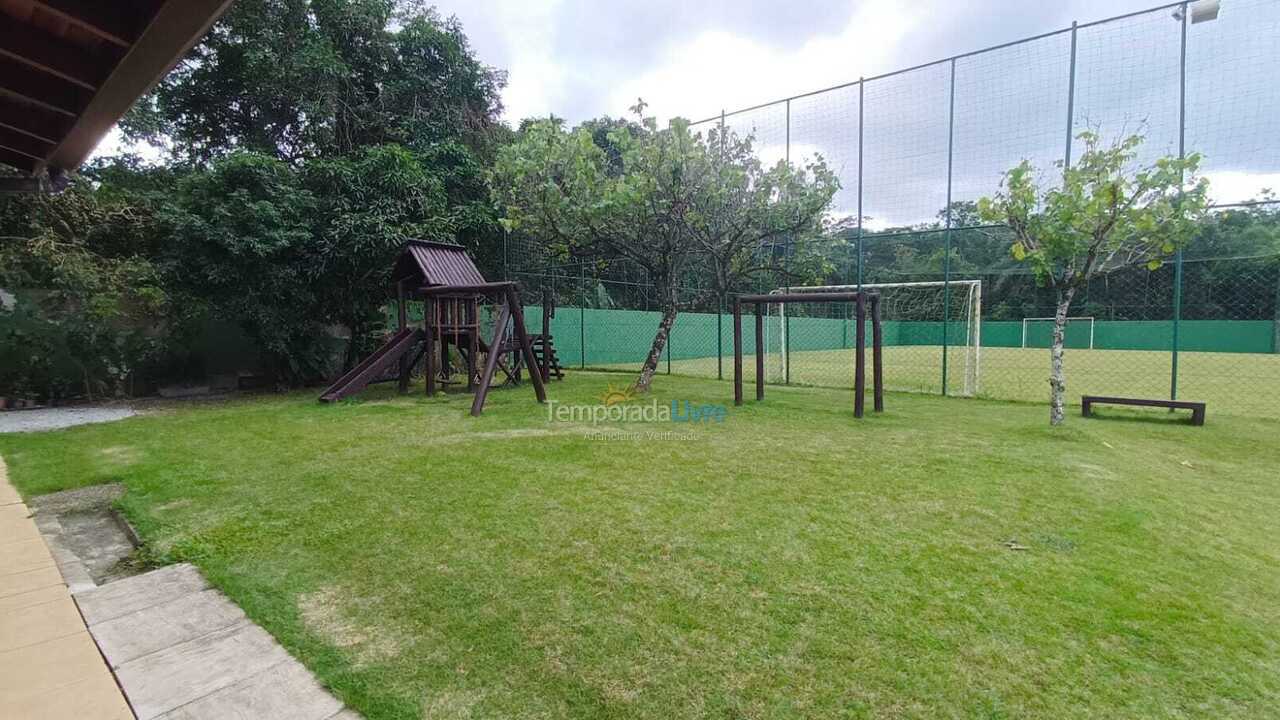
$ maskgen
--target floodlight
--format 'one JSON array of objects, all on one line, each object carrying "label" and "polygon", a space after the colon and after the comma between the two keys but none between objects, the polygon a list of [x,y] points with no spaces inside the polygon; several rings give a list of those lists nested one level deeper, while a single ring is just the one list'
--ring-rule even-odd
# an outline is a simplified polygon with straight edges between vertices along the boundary
[{"label": "floodlight", "polygon": [[1183,7],[1190,9],[1190,18],[1191,24],[1196,24],[1213,20],[1217,18],[1220,10],[1220,0],[1196,0],[1178,8],[1173,14],[1173,17],[1178,20],[1183,20]]}]

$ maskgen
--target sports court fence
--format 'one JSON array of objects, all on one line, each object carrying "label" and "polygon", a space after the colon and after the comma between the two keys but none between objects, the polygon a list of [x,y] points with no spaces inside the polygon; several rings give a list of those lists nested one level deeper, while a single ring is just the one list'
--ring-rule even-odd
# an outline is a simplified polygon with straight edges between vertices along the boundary
[{"label": "sports court fence", "polygon": [[[1186,2],[1071,27],[883,75],[699,120],[693,128],[751,137],[765,163],[822,156],[842,181],[831,207],[830,270],[820,284],[884,287],[888,389],[1037,401],[1047,397],[1048,328],[1055,301],[1010,254],[1007,230],[978,224],[975,202],[996,192],[1003,172],[1025,158],[1050,174],[1082,152],[1077,133],[1091,128],[1109,139],[1137,132],[1145,137],[1139,161],[1199,151],[1216,209],[1187,250],[1157,270],[1129,269],[1098,277],[1075,300],[1067,336],[1069,393],[1203,399],[1222,412],[1280,418],[1280,205],[1267,188],[1280,188],[1280,88],[1273,75],[1280,62],[1280,1],[1224,0],[1217,19],[1194,23]],[[624,262],[559,262],[543,256],[529,240],[512,234],[503,245],[502,273],[524,285],[527,302],[537,307],[548,290],[559,305],[551,326],[562,363],[571,367],[636,370],[646,355],[660,316],[654,291],[642,271]],[[798,305],[767,319],[769,382],[852,387],[851,310],[838,306]],[[731,297],[717,297],[695,276],[681,290],[682,309],[659,370],[705,377],[729,377],[732,369]],[[781,272],[739,292],[766,292],[787,287],[789,274]],[[792,248],[785,240],[768,249],[784,268]]]}]

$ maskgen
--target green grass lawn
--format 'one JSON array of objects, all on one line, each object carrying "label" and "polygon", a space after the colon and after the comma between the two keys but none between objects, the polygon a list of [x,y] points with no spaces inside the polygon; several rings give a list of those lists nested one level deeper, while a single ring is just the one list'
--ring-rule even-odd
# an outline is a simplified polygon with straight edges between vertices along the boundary
[{"label": "green grass lawn", "polygon": [[[129,486],[122,505],[157,561],[190,560],[367,718],[1146,718],[1256,718],[1276,716],[1280,695],[1280,422],[1213,414],[1202,429],[1171,420],[1168,412],[1115,412],[1050,430],[1042,405],[890,394],[886,413],[855,422],[848,391],[775,387],[765,403],[731,408],[724,423],[638,427],[677,435],[654,440],[629,434],[638,428],[550,422],[528,388],[494,393],[482,419],[467,417],[468,397],[399,397],[383,385],[358,402],[322,405],[310,394],[169,406],[123,422],[34,435],[0,435],[12,478],[25,495],[117,480]],[[656,397],[727,404],[729,384],[679,377],[658,377]],[[619,374],[574,373],[550,391],[560,401],[593,402]]]},{"label": "green grass lawn", "polygon": [[[1280,419],[1280,354],[1182,352],[1179,358],[1179,398],[1207,402],[1210,415],[1224,413]],[[1069,398],[1074,404],[1085,394],[1156,398],[1168,398],[1170,389],[1171,356],[1169,352],[1116,350],[1067,349],[1066,357]],[[1048,402],[1049,351],[1045,348],[984,347],[978,360],[978,395],[994,399]],[[884,361],[887,388],[910,392],[937,393],[941,392],[942,346],[886,346]],[[853,349],[791,352],[791,383],[830,387],[853,387]],[[951,348],[948,352],[948,392],[954,394],[965,393],[967,348]],[[671,361],[671,373],[712,378],[717,377],[717,358],[713,356]],[[783,376],[778,353],[767,356],[766,378],[779,382]],[[754,381],[754,354],[744,356],[744,373]],[[732,378],[732,346],[722,364],[725,378]]]}]

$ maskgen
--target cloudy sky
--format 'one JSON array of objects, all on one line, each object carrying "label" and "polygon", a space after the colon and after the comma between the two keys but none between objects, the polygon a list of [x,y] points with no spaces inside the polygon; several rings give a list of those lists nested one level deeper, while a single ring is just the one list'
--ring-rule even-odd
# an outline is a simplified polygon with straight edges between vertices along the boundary
[{"label": "cloudy sky", "polygon": [[[1043,33],[1153,7],[1155,0],[844,0],[655,0],[603,3],[578,0],[440,0],[439,11],[459,18],[482,61],[509,72],[504,98],[507,122],[553,113],[573,123],[602,115],[619,116],[641,97],[660,121],[677,115],[694,120]],[[1280,96],[1270,75],[1280,58],[1280,4],[1270,0],[1223,0],[1221,18],[1189,29],[1187,92],[1187,149],[1202,152],[1217,202],[1248,201],[1264,187],[1280,188]],[[1070,35],[1064,34],[957,63],[954,199],[973,199],[994,192],[1002,172],[1026,157],[1046,169],[1063,156]],[[1139,131],[1147,137],[1143,160],[1177,152],[1179,23],[1164,10],[1080,31],[1074,129],[1100,128],[1106,136]],[[938,66],[866,85],[864,212],[879,226],[931,220],[946,199],[948,66]],[[833,212],[852,215],[857,201],[856,88],[792,102],[789,131],[783,105],[730,117],[732,130],[755,135],[758,152],[768,161],[822,156],[839,174],[843,186]]]},{"label": "cloudy sky", "polygon": [[[553,114],[574,123],[601,115],[622,116],[641,97],[648,104],[647,113],[663,120],[678,116],[695,120],[1004,43],[1151,7],[1157,0],[701,0],[590,1],[586,0],[437,0],[440,14],[459,18],[480,60],[509,73],[503,97],[507,123]],[[954,175],[947,185],[949,66],[941,64],[865,84],[864,157],[859,158],[857,87],[796,99],[788,109],[780,104],[728,117],[731,131],[754,136],[758,153],[770,164],[787,156],[800,163],[819,155],[838,173],[842,186],[832,209],[838,215],[855,215],[859,199],[874,226],[926,223],[945,205],[948,189],[955,200],[973,200],[996,191],[1002,172],[1025,158],[1048,170],[1064,155],[1070,35],[1064,33],[957,61],[955,83]],[[1223,0],[1220,18],[1188,28],[1186,149],[1202,153],[1213,199],[1221,204],[1255,199],[1262,188],[1280,189],[1280,93],[1272,75],[1280,62],[1280,3],[1275,0]],[[1146,138],[1142,161],[1177,152],[1180,26],[1167,9],[1080,30],[1072,132],[1097,128],[1108,138],[1140,131]],[[118,133],[99,148],[100,155],[120,150]]]},{"label": "cloudy sky", "polygon": [[436,5],[442,14],[459,17],[481,60],[509,72],[509,85],[504,95],[508,121],[551,113],[576,121],[605,114],[620,115],[641,96],[656,116],[696,118],[848,81],[1070,25],[1073,19],[1085,22],[1156,5],[1155,0],[967,0],[844,0],[703,0],[654,0],[604,3],[581,0],[443,0]]}]

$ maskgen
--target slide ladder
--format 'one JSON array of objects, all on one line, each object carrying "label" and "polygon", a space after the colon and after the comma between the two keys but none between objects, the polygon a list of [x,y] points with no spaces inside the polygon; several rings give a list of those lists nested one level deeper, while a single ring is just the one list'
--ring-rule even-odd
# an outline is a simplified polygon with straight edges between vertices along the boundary
[{"label": "slide ladder", "polygon": [[329,386],[320,397],[320,401],[333,402],[360,392],[371,383],[379,380],[390,370],[397,367],[401,358],[415,347],[424,338],[424,331],[419,328],[406,328],[399,331],[372,354],[343,375]]}]

